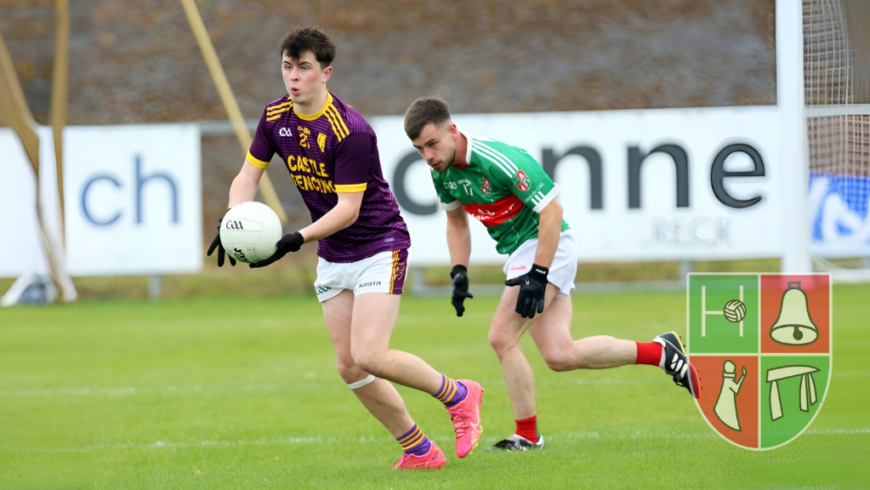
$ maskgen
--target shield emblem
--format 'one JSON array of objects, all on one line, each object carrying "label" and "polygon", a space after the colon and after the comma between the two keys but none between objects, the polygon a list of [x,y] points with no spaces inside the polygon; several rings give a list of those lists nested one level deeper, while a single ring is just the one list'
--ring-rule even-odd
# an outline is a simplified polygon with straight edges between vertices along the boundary
[{"label": "shield emblem", "polygon": [[832,364],[832,282],[829,274],[786,275],[782,274],[692,274],[687,276],[687,352],[700,377],[701,395],[696,404],[708,423],[721,437],[738,446],[754,450],[774,449],[790,442],[804,432],[821,410],[830,383]]},{"label": "shield emblem", "polygon": [[516,175],[517,181],[518,179],[517,185],[518,189],[522,191],[528,191],[531,185],[530,180],[526,174],[521,170],[519,170]]}]

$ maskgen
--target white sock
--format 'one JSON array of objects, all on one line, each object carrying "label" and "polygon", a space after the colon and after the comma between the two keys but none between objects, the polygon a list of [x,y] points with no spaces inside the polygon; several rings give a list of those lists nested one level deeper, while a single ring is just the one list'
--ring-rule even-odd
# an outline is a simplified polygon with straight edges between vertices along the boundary
[{"label": "white sock", "polygon": [[662,352],[660,360],[659,367],[664,370],[665,370],[666,357],[665,359],[666,353],[665,342],[662,340],[657,338],[653,340],[655,341],[653,342],[659,343],[662,347]]}]

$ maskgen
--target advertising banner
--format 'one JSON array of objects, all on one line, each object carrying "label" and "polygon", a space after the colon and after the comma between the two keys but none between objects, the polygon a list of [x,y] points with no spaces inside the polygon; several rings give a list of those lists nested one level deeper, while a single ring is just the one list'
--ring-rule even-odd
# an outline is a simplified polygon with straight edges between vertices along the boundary
[{"label": "advertising banner", "polygon": [[[163,274],[197,272],[202,266],[200,135],[196,125],[143,125],[139,126],[71,127],[64,130],[64,184],[67,266],[71,276]],[[45,267],[35,214],[35,179],[18,140],[10,130],[0,130],[0,145],[9,177],[0,181],[0,209],[4,209],[19,248],[19,253],[0,256],[0,276],[13,277],[28,272],[44,273]],[[56,178],[50,129],[40,128],[43,206],[48,214],[51,233],[59,237]]]},{"label": "advertising banner", "polygon": [[[577,244],[579,261],[698,260],[781,257],[782,198],[778,180],[781,176],[779,114],[777,106],[750,107],[516,114],[458,115],[453,119],[461,132],[496,139],[528,151],[561,187],[560,199]],[[404,134],[402,117],[373,117],[372,124],[378,135],[382,166],[412,234],[411,263],[415,265],[447,264],[444,212],[439,209],[429,169]],[[472,223],[472,263],[503,263],[481,224]]]}]

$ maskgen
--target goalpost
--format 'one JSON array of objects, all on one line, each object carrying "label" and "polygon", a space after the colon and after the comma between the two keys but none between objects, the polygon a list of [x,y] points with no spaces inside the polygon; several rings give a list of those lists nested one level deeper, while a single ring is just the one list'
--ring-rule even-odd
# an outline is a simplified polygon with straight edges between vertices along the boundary
[{"label": "goalpost", "polygon": [[35,191],[35,208],[41,243],[46,261],[48,278],[43,278],[33,273],[23,275],[0,300],[0,306],[9,306],[18,302],[22,295],[32,286],[42,289],[45,293],[37,302],[52,302],[59,293],[61,301],[70,302],[77,299],[76,289],[67,271],[64,249],[64,238],[62,178],[63,128],[66,123],[68,75],[69,0],[57,0],[56,9],[57,16],[56,29],[56,56],[53,70],[52,91],[50,115],[56,159],[57,191],[60,197],[59,206],[60,210],[59,237],[52,232],[41,197],[44,191],[40,179],[40,144],[36,123],[26,101],[5,42],[0,33],[0,127],[10,127],[19,138],[34,173]]}]

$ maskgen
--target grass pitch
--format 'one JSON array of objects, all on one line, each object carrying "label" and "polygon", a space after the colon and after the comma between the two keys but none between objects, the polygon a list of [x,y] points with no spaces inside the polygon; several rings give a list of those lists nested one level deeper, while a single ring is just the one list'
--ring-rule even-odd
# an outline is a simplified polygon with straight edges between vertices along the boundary
[{"label": "grass pitch", "polygon": [[[398,444],[363,408],[335,372],[332,349],[315,297],[256,299],[219,298],[184,301],[87,303],[39,308],[19,307],[0,311],[0,488],[635,488],[750,488],[867,487],[870,483],[870,332],[867,328],[869,286],[841,286],[834,289],[834,370],[825,405],[807,433],[783,448],[759,453],[736,448],[712,432],[685,391],[674,386],[660,370],[641,365],[601,371],[549,372],[530,342],[524,346],[537,374],[539,427],[548,444],[543,451],[520,453],[475,453],[461,461],[454,456],[452,426],[442,406],[427,395],[400,387],[413,418],[449,457],[444,471],[394,472],[389,467],[401,455]],[[485,338],[497,298],[473,298],[463,319],[454,317],[448,298],[405,298],[391,346],[413,352],[453,377],[471,377],[485,385],[482,448],[512,433],[512,415],[498,363]],[[668,329],[685,333],[685,292],[575,295],[574,336],[604,334],[645,341]]]}]

